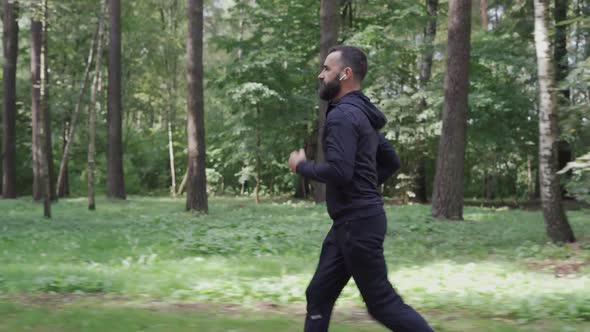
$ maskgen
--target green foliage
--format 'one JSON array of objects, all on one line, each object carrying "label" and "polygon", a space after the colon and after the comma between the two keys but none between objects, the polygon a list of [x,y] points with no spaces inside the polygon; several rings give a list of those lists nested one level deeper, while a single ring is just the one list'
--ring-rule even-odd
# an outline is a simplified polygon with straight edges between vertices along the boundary
[{"label": "green foliage", "polygon": [[[289,173],[285,160],[290,151],[309,144],[316,130],[318,97],[316,92],[320,33],[318,1],[205,1],[204,61],[207,167],[216,180],[210,181],[211,193],[250,191],[254,179],[250,171],[257,157],[261,158],[260,182],[265,192],[274,195],[294,192],[295,177]],[[533,179],[537,169],[537,82],[533,43],[533,13],[530,1],[488,0],[489,26],[482,29],[478,4],[474,5],[471,49],[468,136],[465,171],[465,193],[467,197],[504,198],[526,198],[529,190],[528,163],[531,159]],[[424,2],[376,0],[368,2],[342,1],[339,42],[360,46],[368,54],[370,70],[363,86],[364,91],[387,115],[389,122],[383,130],[396,148],[402,162],[401,176],[386,183],[385,194],[405,198],[411,196],[418,161],[426,161],[426,181],[429,192],[434,175],[443,102],[446,59],[448,1],[440,1],[437,18],[437,34],[432,46],[425,45],[424,28],[428,18]],[[167,130],[171,125],[177,185],[186,170],[186,90],[185,63],[186,9],[183,1],[146,0],[122,3],[123,70],[122,75],[126,185],[129,193],[166,193],[171,183]],[[96,30],[99,6],[95,0],[49,2],[48,28],[49,98],[52,123],[54,165],[57,170],[63,151],[63,136],[75,105],[92,37]],[[559,86],[570,90],[570,101],[560,104],[560,138],[568,142],[577,156],[590,145],[589,96],[588,20],[583,9],[570,1],[568,20],[558,23],[568,28],[569,73]],[[19,192],[27,196],[32,189],[31,144],[29,24],[21,24],[18,71],[17,172]],[[69,163],[70,190],[74,196],[86,195],[87,117],[83,106]],[[106,49],[99,55],[103,68],[97,128],[97,191],[103,191],[106,171]],[[422,55],[430,46],[434,52],[431,80],[426,85],[419,82]],[[31,1],[23,1],[20,22],[27,22],[35,13]],[[260,144],[256,144],[256,127],[260,130]],[[427,106],[418,112],[418,105],[423,99]],[[88,88],[82,106],[90,102]]]},{"label": "green foliage", "polygon": [[[324,206],[303,202],[280,201],[256,205],[249,199],[212,198],[209,215],[197,217],[183,211],[183,200],[133,197],[124,202],[110,202],[102,198],[97,201],[98,211],[88,212],[85,199],[61,200],[54,210],[54,218],[51,223],[38,218],[41,205],[26,200],[0,201],[3,213],[0,217],[0,290],[8,294],[35,292],[120,294],[132,300],[158,298],[167,301],[191,301],[211,303],[233,303],[248,306],[261,301],[289,305],[300,305],[304,300],[305,289],[316,265],[322,239],[330,225]],[[466,222],[446,223],[430,218],[427,205],[387,207],[389,226],[384,248],[391,279],[407,301],[418,308],[450,313],[462,310],[483,316],[527,320],[543,320],[590,321],[587,286],[590,271],[584,264],[590,257],[590,245],[583,234],[590,232],[587,221],[588,211],[569,212],[568,217],[580,240],[578,249],[548,243],[539,212],[499,209],[469,208],[465,209]],[[352,283],[345,288],[339,303],[358,306],[363,305],[359,294]]]},{"label": "green foliage", "polygon": [[574,173],[566,186],[568,191],[579,199],[590,203],[590,153],[586,154],[581,156],[574,161],[569,163],[564,169],[557,173],[562,174],[570,170]]},{"label": "green foliage", "polygon": [[37,285],[37,290],[44,292],[67,293],[77,292],[90,293],[99,293],[108,292],[109,288],[108,284],[94,277],[86,277],[75,275],[69,275],[67,276],[50,276],[38,278],[35,282]]},{"label": "green foliage", "polygon": [[[256,309],[238,309],[233,306],[208,306],[200,304],[182,303],[175,305],[156,303],[141,307],[114,299],[88,299],[73,297],[62,299],[58,297],[51,297],[42,300],[68,302],[58,308],[48,303],[41,305],[12,304],[7,300],[0,302],[0,315],[4,316],[0,331],[15,331],[23,329],[38,331],[46,330],[68,332],[99,332],[104,331],[121,332],[145,330],[160,332],[176,331],[181,332],[197,331],[207,332],[230,331],[253,332],[273,332],[278,331],[291,332],[300,331],[303,323],[303,315],[298,309],[277,307]],[[472,330],[491,332],[542,332],[559,331],[570,332],[587,330],[588,324],[554,321],[544,321],[538,324],[519,324],[502,320],[492,320],[476,317],[472,314],[466,313],[447,315],[427,311],[425,317],[437,332],[467,332]],[[360,308],[351,313],[337,308],[329,329],[339,332],[366,332],[385,331],[376,322],[360,317]]]},{"label": "green foliage", "polygon": [[[46,330],[68,332],[101,332],[106,330],[114,332],[122,332],[146,330],[157,332],[166,332],[173,331],[182,332],[197,331],[206,332],[229,331],[260,332],[274,332],[279,331],[292,332],[301,330],[302,319],[276,313],[272,315],[257,313],[252,310],[242,313],[237,313],[222,307],[206,307],[202,308],[198,305],[193,308],[189,306],[184,309],[182,304],[177,307],[168,307],[138,308],[128,304],[111,301],[107,304],[101,299],[102,305],[82,300],[59,310],[48,306],[30,306],[0,303],[0,313],[3,317],[3,323],[0,327],[0,331],[5,332],[25,329],[35,331]],[[372,324],[348,322],[344,323],[334,322],[333,326],[336,331],[345,332],[364,332],[375,331]],[[188,309],[190,314],[185,313]]]}]

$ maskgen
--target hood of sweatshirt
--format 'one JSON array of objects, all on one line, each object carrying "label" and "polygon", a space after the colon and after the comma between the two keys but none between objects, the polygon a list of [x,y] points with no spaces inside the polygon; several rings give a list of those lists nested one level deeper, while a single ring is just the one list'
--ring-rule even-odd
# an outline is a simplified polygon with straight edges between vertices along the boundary
[{"label": "hood of sweatshirt", "polygon": [[387,120],[384,114],[375,106],[371,102],[369,98],[364,95],[361,91],[357,90],[358,91],[353,91],[345,95],[338,100],[333,101],[330,106],[334,106],[344,104],[349,104],[354,106],[361,110],[366,116],[374,129],[380,129],[386,124]]}]

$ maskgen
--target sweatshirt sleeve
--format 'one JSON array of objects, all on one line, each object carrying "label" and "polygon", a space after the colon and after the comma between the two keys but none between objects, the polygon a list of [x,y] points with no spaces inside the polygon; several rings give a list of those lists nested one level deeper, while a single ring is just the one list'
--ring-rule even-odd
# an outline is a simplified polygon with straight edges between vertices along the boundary
[{"label": "sweatshirt sleeve", "polygon": [[400,168],[400,162],[398,157],[393,147],[389,142],[384,136],[383,134],[379,133],[379,142],[377,150],[377,154],[376,159],[377,163],[378,183],[379,185],[383,183],[393,174]]},{"label": "sweatshirt sleeve", "polygon": [[346,184],[352,180],[357,146],[358,133],[350,117],[344,112],[339,109],[334,109],[328,115],[325,126],[326,135],[325,146],[326,149],[325,162],[305,161],[299,163],[296,168],[296,172],[301,175],[323,183]]}]

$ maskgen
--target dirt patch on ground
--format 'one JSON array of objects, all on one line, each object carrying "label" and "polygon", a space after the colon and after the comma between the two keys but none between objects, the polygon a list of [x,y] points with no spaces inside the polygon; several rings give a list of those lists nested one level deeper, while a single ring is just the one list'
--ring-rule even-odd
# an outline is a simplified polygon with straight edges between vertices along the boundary
[{"label": "dirt patch on ground", "polygon": [[95,294],[81,293],[16,293],[12,294],[0,294],[0,299],[5,299],[15,303],[27,306],[36,306],[49,307],[59,309],[70,304],[79,303],[84,300],[89,299],[96,303],[121,302],[129,301],[129,298],[123,296],[102,294],[102,293]]},{"label": "dirt patch on ground", "polygon": [[[465,205],[468,206],[486,207],[493,208],[502,208],[530,210],[542,210],[542,204],[540,200],[536,200],[518,201],[514,200],[510,201],[496,201],[474,200],[472,201],[465,201]],[[586,203],[586,202],[568,199],[562,201],[563,205],[566,210],[573,210],[590,209],[590,204]]]},{"label": "dirt patch on ground", "polygon": [[571,277],[576,275],[581,269],[585,267],[590,266],[590,261],[585,261],[575,260],[569,259],[565,261],[549,259],[539,262],[534,262],[527,264],[528,267],[535,270],[549,271],[553,273],[557,278],[566,277]]},{"label": "dirt patch on ground", "polygon": [[[199,302],[178,302],[155,299],[134,299],[124,296],[101,294],[67,293],[20,293],[10,294],[0,294],[0,299],[20,305],[31,307],[41,307],[61,310],[69,305],[122,307],[165,312],[206,312],[220,314],[242,314],[250,312],[255,313],[265,313],[304,318],[306,312],[305,304],[279,304],[268,301],[260,301],[247,306],[243,305]],[[334,318],[340,321],[368,321],[373,320],[362,306],[336,306],[333,314]]]}]

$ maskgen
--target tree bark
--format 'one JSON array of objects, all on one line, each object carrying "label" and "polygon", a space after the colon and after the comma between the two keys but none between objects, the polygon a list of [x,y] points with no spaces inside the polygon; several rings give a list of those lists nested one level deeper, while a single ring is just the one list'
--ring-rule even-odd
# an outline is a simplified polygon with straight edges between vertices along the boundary
[{"label": "tree bark", "polygon": [[[555,77],[556,83],[558,83],[565,79],[568,73],[567,52],[567,25],[561,25],[558,23],[565,21],[567,18],[568,0],[555,0],[554,16],[555,26],[555,43],[553,51],[554,51],[555,67]],[[569,89],[561,89],[562,96],[567,100],[569,100]]]},{"label": "tree bark", "polygon": [[170,192],[173,197],[176,197],[176,184],[175,163],[174,154],[172,128],[171,117],[171,116],[169,113],[167,122],[168,137],[169,157],[170,169],[171,179],[171,183]]},{"label": "tree bark", "polygon": [[17,113],[16,104],[16,75],[18,52],[18,35],[19,31],[18,22],[18,1],[3,0],[3,50],[4,54],[3,77],[3,103],[4,111],[3,116],[2,161],[3,165],[2,186],[2,198],[17,198],[16,151],[16,117]]},{"label": "tree bark", "polygon": [[442,120],[442,131],[439,143],[433,198],[432,213],[433,217],[463,220],[464,180],[464,167],[468,103],[471,15],[471,0],[451,0],[449,6],[448,54],[447,65],[447,72],[445,78],[445,101]]},{"label": "tree bark", "polygon": [[191,211],[208,212],[208,203],[206,187],[206,168],[204,114],[203,87],[203,64],[202,60],[203,46],[203,0],[187,0],[188,24],[187,47],[187,78],[188,86],[187,107],[188,119],[187,123],[188,145],[188,169],[186,209]]},{"label": "tree bark", "polygon": [[549,7],[549,0],[534,0],[535,26],[534,32],[538,70],[539,96],[539,163],[542,204],[547,233],[552,242],[574,242],[575,238],[566,216],[562,203],[557,173],[557,108],[555,88],[554,67],[548,31],[549,27],[548,11]]},{"label": "tree bark", "polygon": [[31,69],[32,97],[32,126],[34,183],[33,192],[33,196],[35,200],[44,200],[44,217],[51,218],[51,191],[49,181],[49,172],[47,144],[47,138],[48,134],[45,122],[48,120],[44,111],[45,86],[46,82],[45,71],[43,39],[43,21],[44,17],[45,0],[41,0],[34,5],[38,10],[37,15],[33,15],[31,22]]},{"label": "tree bark", "polygon": [[[176,197],[176,181],[175,164],[173,140],[173,132],[175,128],[176,110],[177,75],[177,57],[174,49],[170,50],[166,47],[165,54],[165,67],[171,75],[170,79],[173,84],[166,84],[167,88],[168,106],[169,107],[167,117],[168,141],[170,171],[171,181],[170,192],[172,197]],[[177,30],[177,10],[178,0],[173,0],[170,7],[170,16],[168,22],[166,19],[165,8],[161,8],[161,18],[164,29],[171,29],[172,36],[176,36]],[[169,59],[173,59],[171,65]]]},{"label": "tree bark", "polygon": [[40,133],[43,127],[42,119],[41,98],[41,66],[42,22],[34,16],[31,21],[31,45],[30,49],[31,71],[31,83],[32,87],[31,94],[32,122],[32,146],[33,152],[32,156],[33,168],[33,199],[37,201],[43,199],[42,166],[41,156],[43,156],[39,140]]},{"label": "tree bark", "polygon": [[[433,43],[436,35],[437,15],[438,0],[426,0],[428,19],[424,31],[424,52],[422,56],[419,81],[421,89],[424,89],[426,85],[430,80],[432,68],[433,56]],[[424,139],[418,131],[416,145],[418,149],[418,159],[415,168],[415,172],[413,187],[413,191],[415,195],[414,200],[419,203],[426,203],[428,199],[427,197],[426,178],[426,157],[424,154]],[[422,97],[417,106],[417,114],[421,113],[427,106],[426,98]]]},{"label": "tree bark", "polygon": [[[68,169],[67,164],[65,166],[63,179],[61,185],[62,186],[57,186],[58,198],[64,198],[70,196],[69,185],[69,173]],[[68,115],[64,114],[62,127],[62,149],[65,150],[69,134],[69,120]],[[59,179],[59,174],[58,177]]]},{"label": "tree bark", "polygon": [[485,30],[483,31],[487,31],[489,22],[487,12],[487,0],[481,0],[480,4],[482,28]]},{"label": "tree bark", "polygon": [[[560,25],[559,23],[567,20],[568,0],[555,0],[554,14],[555,30],[555,44],[553,49],[555,65],[555,76],[556,84],[558,84],[566,78],[568,74],[567,38],[567,25]],[[558,130],[558,161],[557,165],[558,169],[564,168],[573,158],[572,148],[568,141],[563,140],[559,140],[559,127]],[[557,97],[558,105],[568,105],[570,98],[570,91],[568,87],[558,90],[562,93]],[[560,185],[561,194],[566,194],[566,190],[564,186]],[[565,176],[570,176],[572,172],[568,172]]]},{"label": "tree bark", "polygon": [[82,82],[78,93],[78,97],[73,114],[72,115],[62,159],[60,165],[57,182],[58,194],[59,198],[64,196],[64,189],[63,182],[65,178],[70,149],[74,139],[76,127],[85,90],[89,80],[90,69],[93,61],[95,46],[98,36],[98,31],[97,31],[91,43],[87,60],[87,64],[85,70]]},{"label": "tree bark", "polygon": [[107,197],[117,199],[125,199],[126,195],[124,181],[123,156],[122,133],[122,115],[121,90],[121,22],[120,0],[109,0],[109,55],[108,70],[109,74],[108,79],[108,108],[107,117],[108,133],[107,156]]},{"label": "tree bark", "polygon": [[184,174],[180,184],[178,188],[178,190],[176,194],[178,196],[182,195],[184,193],[188,176],[188,169],[187,170]]},{"label": "tree bark", "polygon": [[527,196],[529,200],[531,200],[535,199],[534,194],[535,196],[534,189],[534,183],[532,165],[532,159],[531,155],[527,155]]},{"label": "tree bark", "polygon": [[[590,56],[590,29],[586,28],[583,32],[584,38],[584,58],[586,58]],[[585,17],[590,17],[590,0],[584,0],[582,5],[581,8],[582,15]],[[588,91],[588,97],[590,100],[590,91]]]},{"label": "tree bark", "polygon": [[261,175],[261,160],[260,153],[261,145],[260,122],[260,109],[258,105],[256,107],[256,120],[257,118],[256,125],[256,190],[255,188],[256,196],[256,203],[259,204],[260,202],[260,197]]},{"label": "tree bark", "polygon": [[105,0],[100,0],[100,10],[98,20],[98,30],[96,56],[94,74],[91,90],[91,100],[88,109],[88,177],[88,206],[89,210],[96,210],[95,193],[95,155],[96,121],[96,109],[100,109],[100,104],[98,101],[97,97],[100,93],[101,85],[101,57],[103,49],[104,22],[105,4]]},{"label": "tree bark", "polygon": [[[324,62],[328,54],[329,49],[338,43],[339,21],[340,21],[339,10],[339,1],[329,0],[321,0],[320,19],[320,26],[321,32],[319,66],[321,72]],[[315,158],[316,162],[321,162],[325,161],[323,141],[324,128],[328,103],[320,99],[317,126],[318,124],[317,146]],[[325,201],[326,190],[324,184],[320,183],[316,183],[315,187],[314,198],[316,202],[321,202]]]},{"label": "tree bark", "polygon": [[51,201],[57,201],[58,197],[55,187],[55,177],[54,162],[52,144],[51,115],[49,107],[49,86],[48,53],[48,0],[41,0],[42,20],[42,43],[41,58],[42,92],[41,105],[44,119],[43,123],[44,127],[44,140],[46,155],[47,181],[48,181],[50,197]]}]

